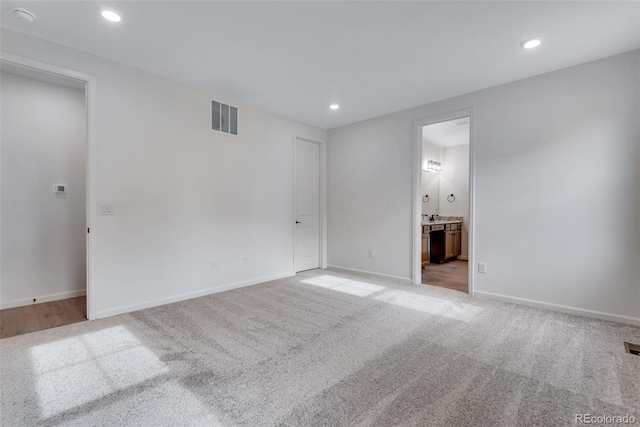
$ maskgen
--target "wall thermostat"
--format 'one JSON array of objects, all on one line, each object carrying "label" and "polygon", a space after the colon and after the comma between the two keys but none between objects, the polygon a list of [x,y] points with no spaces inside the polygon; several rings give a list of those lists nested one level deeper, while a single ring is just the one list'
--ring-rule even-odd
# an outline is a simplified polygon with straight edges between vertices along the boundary
[{"label": "wall thermostat", "polygon": [[68,186],[63,184],[54,184],[53,187],[53,193],[60,194],[64,194],[68,193]]}]

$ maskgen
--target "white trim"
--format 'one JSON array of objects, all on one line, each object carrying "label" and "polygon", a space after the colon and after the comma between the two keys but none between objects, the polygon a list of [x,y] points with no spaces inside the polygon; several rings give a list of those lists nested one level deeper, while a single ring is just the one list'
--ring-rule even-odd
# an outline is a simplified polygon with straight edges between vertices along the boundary
[{"label": "white trim", "polygon": [[373,276],[390,279],[400,280],[406,282],[412,283],[412,278],[398,276],[379,273],[369,271],[350,268],[334,265],[329,265],[327,268],[341,271],[368,275]]},{"label": "white trim", "polygon": [[96,256],[95,243],[98,230],[97,211],[97,203],[96,178],[97,168],[96,129],[97,125],[96,106],[96,81],[94,77],[89,76],[87,82],[86,88],[87,110],[87,169],[86,173],[87,183],[87,227],[91,229],[87,236],[87,317],[90,321],[96,319],[96,297],[95,264]]},{"label": "white trim", "polygon": [[422,206],[421,180],[422,168],[422,127],[428,125],[456,119],[463,117],[469,117],[470,121],[469,148],[469,217],[468,256],[469,265],[468,274],[468,295],[474,295],[474,274],[473,263],[475,251],[475,241],[474,237],[475,223],[475,119],[474,108],[462,110],[421,119],[414,121],[413,171],[413,201],[411,233],[412,239],[412,283],[418,285],[422,283],[421,266],[421,240]]},{"label": "white trim", "polygon": [[638,318],[585,309],[544,302],[522,298],[514,297],[482,291],[475,291],[476,295],[498,300],[547,310],[562,313],[621,323],[636,326],[640,326],[640,318]]},{"label": "white trim", "polygon": [[474,269],[475,251],[475,166],[475,155],[476,151],[475,136],[475,109],[469,109],[470,124],[469,137],[470,138],[469,145],[469,220],[468,245],[468,294],[472,297],[475,293]]},{"label": "white trim", "polygon": [[284,273],[268,276],[247,281],[234,283],[187,293],[137,304],[130,305],[103,311],[97,313],[97,318],[104,318],[136,311],[144,309],[163,305],[195,298],[231,290],[255,285],[295,276],[293,271]]},{"label": "white trim", "polygon": [[468,256],[463,255],[459,255],[458,257],[457,255],[457,259],[461,260],[468,261]]},{"label": "white trim", "polygon": [[50,64],[34,60],[24,57],[0,51],[0,61],[11,63],[20,66],[33,69],[35,70],[63,76],[86,82],[93,77],[76,71],[60,67]]},{"label": "white trim", "polygon": [[86,285],[87,307],[87,318],[91,320],[95,319],[95,282],[94,278],[95,266],[95,236],[97,231],[96,204],[96,135],[95,131],[96,125],[96,82],[95,77],[72,70],[0,51],[0,62],[5,62],[47,73],[55,74],[85,82],[85,87],[87,122],[87,142],[86,177],[87,181],[86,196],[86,226],[91,229],[91,233],[87,233],[86,257],[87,267]]},{"label": "white trim", "polygon": [[321,236],[321,268],[326,269],[328,260],[327,255],[327,233],[328,229],[327,222],[328,217],[327,212],[327,146],[326,142],[322,142],[321,147],[321,201],[321,229],[322,227]]},{"label": "white trim", "polygon": [[302,140],[313,143],[318,144],[320,149],[320,201],[319,206],[320,246],[320,268],[327,269],[327,175],[327,169],[326,154],[327,146],[326,141],[312,138],[302,135],[294,133],[293,138],[293,226],[293,260],[292,269],[295,273],[296,245],[296,225],[295,227],[297,199],[296,188],[296,149],[298,140]]},{"label": "white trim", "polygon": [[[418,285],[422,284],[421,271],[422,266],[421,259],[422,219],[422,206],[421,202],[422,184],[422,129],[425,119],[414,121],[413,166],[412,172],[413,190],[413,198],[411,230],[412,242],[411,275],[413,284]],[[420,203],[415,202],[420,197]]]},{"label": "white trim", "polygon": [[[32,297],[15,300],[8,301],[0,303],[0,309],[5,309],[25,306],[66,299],[78,297],[86,295],[86,291],[85,288],[80,290],[70,291],[46,295]],[[36,300],[34,303],[34,299]]]}]

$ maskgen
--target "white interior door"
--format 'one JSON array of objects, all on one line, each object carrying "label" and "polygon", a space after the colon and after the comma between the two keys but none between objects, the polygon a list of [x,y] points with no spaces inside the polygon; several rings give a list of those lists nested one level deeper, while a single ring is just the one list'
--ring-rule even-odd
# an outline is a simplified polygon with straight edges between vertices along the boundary
[{"label": "white interior door", "polygon": [[297,272],[320,267],[320,144],[298,139],[296,139],[296,166],[295,175],[296,179],[295,192],[296,203],[295,208],[296,233],[295,238],[295,271]]}]

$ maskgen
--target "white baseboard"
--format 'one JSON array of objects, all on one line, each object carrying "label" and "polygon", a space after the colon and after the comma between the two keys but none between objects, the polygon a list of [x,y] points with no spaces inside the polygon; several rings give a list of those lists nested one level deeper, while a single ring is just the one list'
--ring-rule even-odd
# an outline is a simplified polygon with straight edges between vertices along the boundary
[{"label": "white baseboard", "polygon": [[[12,308],[48,302],[83,296],[86,295],[86,289],[79,290],[51,294],[31,297],[3,302],[0,302],[0,309]],[[34,303],[34,299],[36,300]]]},{"label": "white baseboard", "polygon": [[620,315],[591,310],[584,309],[544,302],[509,296],[476,290],[473,295],[485,296],[494,299],[548,310],[562,313],[569,314],[609,321],[637,326],[640,326],[640,318]]},{"label": "white baseboard", "polygon": [[468,256],[464,255],[460,255],[456,257],[458,258],[456,259],[468,261]]},{"label": "white baseboard", "polygon": [[412,279],[405,277],[391,275],[362,270],[350,268],[334,265],[328,265],[327,268],[349,272],[381,277],[382,278],[389,278],[397,280],[406,281],[412,283]]},{"label": "white baseboard", "polygon": [[209,288],[198,291],[177,295],[137,304],[130,305],[108,310],[105,310],[97,312],[96,318],[104,318],[158,306],[195,298],[225,291],[254,285],[280,279],[294,276],[295,272],[288,272],[275,275],[258,278],[243,282],[239,282],[225,285],[213,288]]}]

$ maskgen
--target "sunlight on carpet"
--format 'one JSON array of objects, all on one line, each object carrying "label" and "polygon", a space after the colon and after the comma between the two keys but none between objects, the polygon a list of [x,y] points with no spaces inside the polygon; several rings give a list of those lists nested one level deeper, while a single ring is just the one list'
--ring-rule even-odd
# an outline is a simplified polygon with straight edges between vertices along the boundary
[{"label": "sunlight on carpet", "polygon": [[375,296],[374,299],[380,301],[431,314],[441,316],[452,319],[468,322],[484,310],[482,308],[472,305],[459,302],[454,302],[393,289],[395,290],[388,290],[379,295]]},{"label": "sunlight on carpet", "polygon": [[321,276],[300,281],[303,283],[334,290],[353,295],[360,296],[366,296],[385,290],[385,287],[357,281],[353,281],[329,275]]},{"label": "sunlight on carpet", "polygon": [[36,385],[43,417],[49,417],[95,400],[121,389],[126,388],[167,372],[167,367],[149,349],[143,346],[123,325],[91,333],[43,344],[30,349],[30,355],[33,371],[37,378]]},{"label": "sunlight on carpet", "polygon": [[359,281],[354,281],[331,275],[324,275],[300,281],[303,283],[345,293],[352,295],[371,298],[375,300],[431,314],[467,322],[483,311],[480,307],[468,304],[440,299],[396,289],[388,289],[382,286]]}]

